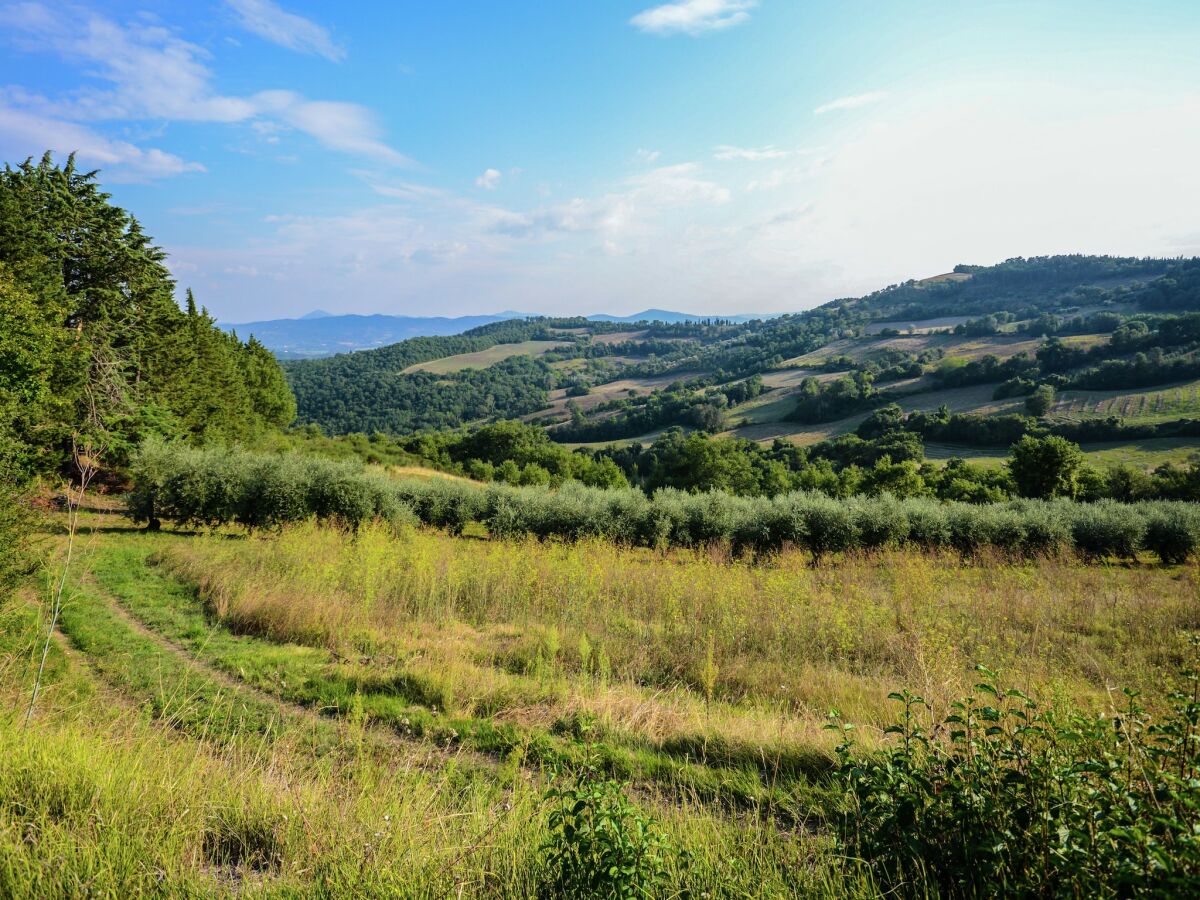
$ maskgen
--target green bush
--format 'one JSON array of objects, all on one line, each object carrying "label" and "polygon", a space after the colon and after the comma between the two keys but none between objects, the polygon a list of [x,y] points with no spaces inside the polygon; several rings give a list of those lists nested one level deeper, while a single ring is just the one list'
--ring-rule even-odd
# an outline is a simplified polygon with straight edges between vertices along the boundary
[{"label": "green bush", "polygon": [[604,777],[590,748],[589,759],[564,783],[561,772],[547,791],[549,834],[544,846],[546,873],[542,893],[548,897],[624,900],[659,896],[667,887],[667,859],[675,853],[653,819],[646,816],[628,800],[623,785]]},{"label": "green bush", "polygon": [[771,554],[789,545],[812,552],[814,563],[836,552],[910,545],[932,550],[950,546],[968,558],[990,549],[1015,557],[1053,556],[1069,546],[1088,559],[1135,557],[1142,548],[1154,550],[1165,562],[1182,562],[1200,550],[1200,510],[1180,501],[1081,503],[1064,498],[980,504],[915,497],[900,499],[887,494],[836,499],[822,493],[797,492],[770,497],[742,497],[723,492],[691,493],[663,487],[649,497],[638,489],[590,487],[570,480],[557,489],[544,485],[519,486],[494,482],[485,487],[448,479],[416,479],[394,482],[346,463],[314,458],[147,444],[136,459],[128,512],[137,522],[171,518],[183,525],[216,525],[236,521],[251,529],[270,527],[310,516],[356,526],[375,517],[397,523],[416,521],[459,535],[469,522],[482,522],[493,537],[575,541],[594,537],[649,548],[723,546],[740,555]]},{"label": "green bush", "polygon": [[909,519],[903,502],[885,494],[877,498],[854,497],[846,501],[858,538],[858,546],[868,550],[899,545],[907,540],[910,530]]},{"label": "green bush", "polygon": [[1164,504],[1153,507],[1147,516],[1144,543],[1145,547],[1156,553],[1164,563],[1177,564],[1186,562],[1200,547],[1200,513],[1194,507],[1175,504]]},{"label": "green bush", "polygon": [[851,740],[852,726],[834,723],[848,737],[838,750],[836,779],[850,801],[833,823],[843,856],[860,861],[885,891],[903,896],[1130,897],[1184,897],[1200,893],[1200,741],[1200,680],[1192,669],[1182,672],[1182,688],[1172,695],[1172,711],[1156,721],[1138,706],[1135,695],[1127,693],[1127,708],[1116,718],[1042,707],[1019,691],[1002,689],[992,672],[980,669],[987,678],[931,734],[922,729],[929,710],[922,698],[904,692],[890,695],[903,707],[899,721],[885,730],[896,742],[882,753],[859,754]]},{"label": "green bush", "polygon": [[33,572],[41,562],[41,554],[34,535],[34,517],[15,490],[10,486],[0,483],[0,601],[25,578]]},{"label": "green bush", "polygon": [[813,556],[814,562],[818,562],[827,554],[846,551],[858,546],[859,532],[853,513],[844,502],[816,494],[806,497],[803,509],[805,542]]},{"label": "green bush", "polygon": [[375,517],[395,525],[417,523],[409,506],[403,502],[395,484],[383,476],[366,473],[354,464],[292,455],[266,455],[228,449],[202,449],[148,442],[136,455],[131,470],[133,486],[127,501],[127,514],[136,522],[147,522],[154,528],[162,518],[171,519],[181,526],[198,525],[214,527],[235,522],[249,529],[274,527],[312,517],[356,528]]},{"label": "green bush", "polygon": [[1085,558],[1096,559],[1108,556],[1120,558],[1134,558],[1141,547],[1146,523],[1140,507],[1132,504],[1122,504],[1107,500],[1091,504],[1081,504],[1073,508],[1071,529],[1074,546]]}]

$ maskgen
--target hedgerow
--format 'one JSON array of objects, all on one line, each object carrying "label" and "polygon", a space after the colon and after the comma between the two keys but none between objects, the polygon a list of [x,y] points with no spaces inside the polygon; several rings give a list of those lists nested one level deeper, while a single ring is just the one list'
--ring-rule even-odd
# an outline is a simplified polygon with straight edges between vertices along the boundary
[{"label": "hedgerow", "polygon": [[392,480],[345,463],[288,455],[269,455],[150,444],[135,461],[129,511],[134,520],[154,523],[166,517],[185,525],[239,524],[248,528],[266,528],[311,517],[355,526],[375,518],[399,523],[415,521],[459,535],[471,522],[481,523],[493,537],[573,541],[596,538],[650,548],[724,546],[741,556],[775,553],[790,547],[810,552],[815,563],[835,553],[906,546],[957,552],[967,559],[988,551],[1012,558],[1046,557],[1072,550],[1085,559],[1129,559],[1150,550],[1167,563],[1180,564],[1200,552],[1200,508],[1186,502],[1081,503],[1063,499],[977,504],[919,498],[898,499],[888,495],[837,499],[818,492],[796,492],[772,497],[741,497],[722,492],[690,493],[665,487],[649,498],[638,489],[604,489],[568,482],[558,489],[542,486],[481,485],[445,479]]},{"label": "hedgerow", "polygon": [[130,470],[134,488],[127,499],[127,512],[135,522],[145,522],[155,529],[163,518],[181,524],[214,527],[234,523],[250,529],[275,527],[313,517],[354,528],[377,518],[397,525],[415,524],[418,520],[392,481],[384,476],[368,473],[353,464],[291,455],[270,455],[220,449],[202,449],[149,442],[138,453]]}]

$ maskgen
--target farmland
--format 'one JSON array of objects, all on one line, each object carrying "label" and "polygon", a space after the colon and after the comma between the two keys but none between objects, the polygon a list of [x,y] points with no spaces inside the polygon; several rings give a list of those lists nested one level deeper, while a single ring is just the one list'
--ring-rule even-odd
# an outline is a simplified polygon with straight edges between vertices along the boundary
[{"label": "farmland", "polygon": [[404,373],[425,372],[436,374],[447,374],[468,369],[482,369],[514,356],[527,356],[535,358],[547,352],[563,345],[555,341],[533,340],[507,344],[500,344],[486,350],[449,356],[413,365],[403,370]]}]

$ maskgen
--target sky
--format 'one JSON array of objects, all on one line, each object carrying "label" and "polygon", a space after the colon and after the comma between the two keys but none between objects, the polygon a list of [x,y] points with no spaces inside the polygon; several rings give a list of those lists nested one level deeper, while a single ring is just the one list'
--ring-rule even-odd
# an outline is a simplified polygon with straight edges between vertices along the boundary
[{"label": "sky", "polygon": [[241,0],[6,4],[0,0],[0,160],[74,152],[168,253],[172,272],[218,319],[238,323],[310,312],[463,315],[512,310],[548,314],[631,313],[651,306],[709,315],[790,312],[967,264],[1063,252],[1169,256],[1200,255],[1200,7],[1194,0],[983,2],[903,0],[407,0],[334,4],[305,0]]}]

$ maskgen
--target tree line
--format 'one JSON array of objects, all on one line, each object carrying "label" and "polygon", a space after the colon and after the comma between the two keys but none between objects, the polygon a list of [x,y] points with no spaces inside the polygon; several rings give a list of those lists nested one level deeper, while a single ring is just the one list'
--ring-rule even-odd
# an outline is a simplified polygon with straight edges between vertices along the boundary
[{"label": "tree line", "polygon": [[72,156],[61,166],[47,156],[5,168],[0,177],[0,460],[11,483],[70,468],[73,451],[83,447],[110,467],[123,464],[142,440],[152,435],[198,444],[249,440],[293,421],[296,405],[276,360],[259,342],[223,332],[188,293],[185,309],[175,301],[175,284],[164,257],[132,215],[114,204],[100,188],[95,172],[79,171]]},{"label": "tree line", "polygon": [[493,538],[559,540],[604,539],[648,548],[725,546],[738,555],[771,554],[792,546],[810,552],[815,563],[834,553],[908,546],[929,550],[948,549],[969,556],[991,550],[1011,556],[1043,556],[1071,550],[1087,559],[1130,558],[1147,549],[1169,564],[1187,560],[1200,548],[1200,510],[1193,504],[1163,502],[1082,504],[1066,500],[1027,500],[979,505],[886,495],[839,500],[820,493],[793,492],[772,497],[740,497],[724,492],[690,493],[666,487],[651,495],[631,488],[591,488],[572,481],[558,489],[475,484],[436,478],[395,482],[353,470],[343,464],[268,455],[149,445],[135,459],[129,513],[135,520],[155,523],[162,519],[211,526],[237,523],[249,528],[274,527],[313,516],[355,526],[378,516],[400,526],[416,521],[458,534],[474,521],[482,524]]}]

